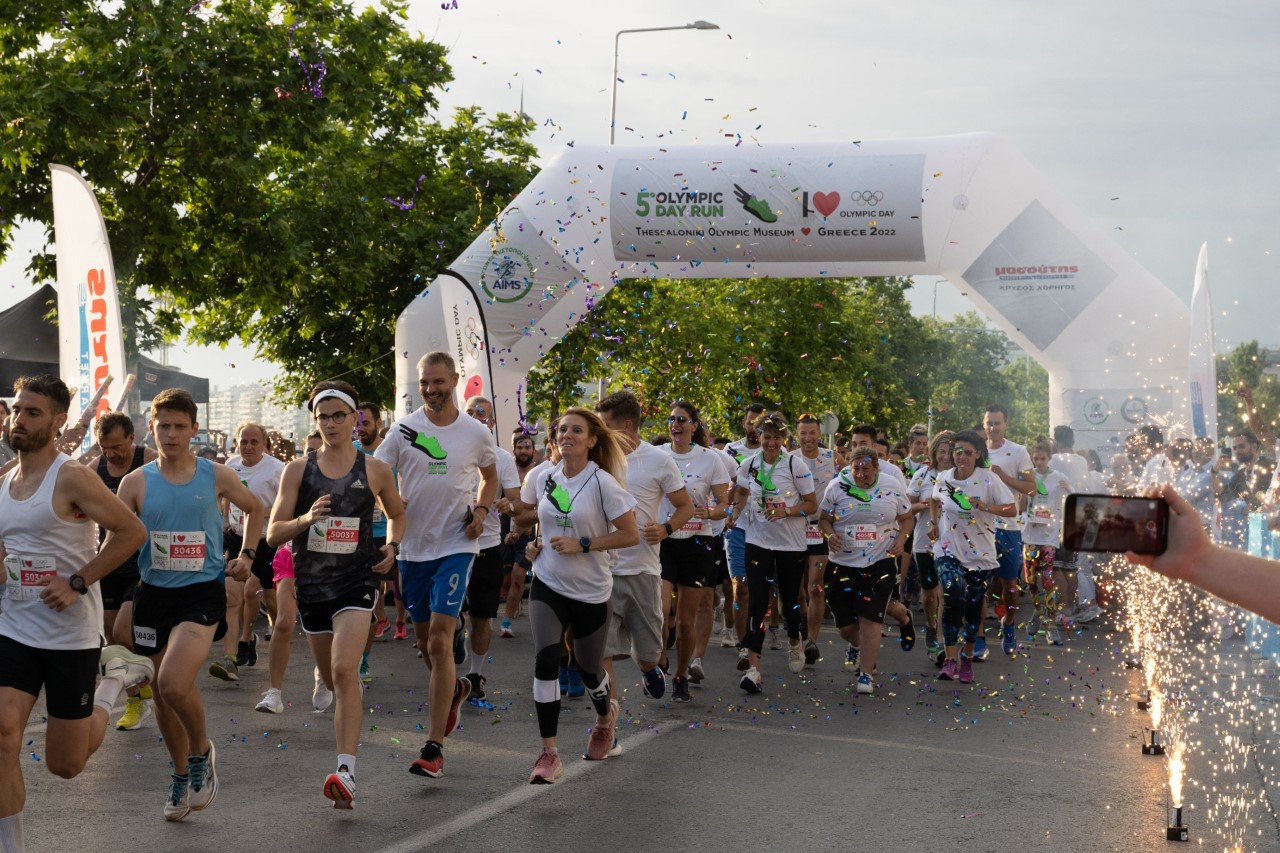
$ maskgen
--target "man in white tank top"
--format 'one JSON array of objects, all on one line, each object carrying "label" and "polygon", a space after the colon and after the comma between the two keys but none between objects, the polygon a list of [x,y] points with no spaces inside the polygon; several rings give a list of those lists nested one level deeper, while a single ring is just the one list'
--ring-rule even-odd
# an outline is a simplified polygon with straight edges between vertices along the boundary
[{"label": "man in white tank top", "polygon": [[[68,387],[54,375],[19,378],[10,420],[10,440],[17,455],[17,466],[0,481],[0,558],[5,568],[5,599],[0,615],[0,731],[5,732],[0,761],[0,850],[21,851],[24,847],[22,820],[25,792],[19,759],[24,729],[42,687],[46,692],[48,724],[43,761],[50,771],[63,779],[77,776],[102,742],[113,706],[123,691],[154,676],[150,662],[119,646],[102,647],[102,606],[98,582],[146,540],[143,526],[92,471],[59,452],[54,438],[66,423],[70,397]],[[95,523],[107,531],[106,541],[96,554]],[[100,668],[105,675],[94,689]]]}]

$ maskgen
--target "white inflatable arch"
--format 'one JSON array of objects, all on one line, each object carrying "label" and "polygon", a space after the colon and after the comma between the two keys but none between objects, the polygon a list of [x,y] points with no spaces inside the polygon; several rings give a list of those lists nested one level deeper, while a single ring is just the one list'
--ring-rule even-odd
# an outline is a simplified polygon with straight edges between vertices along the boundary
[{"label": "white inflatable arch", "polygon": [[919,139],[747,146],[571,146],[561,151],[459,258],[411,303],[396,323],[398,416],[419,406],[415,364],[429,350],[447,350],[459,363],[461,397],[482,392],[494,401],[504,442],[515,424],[525,375],[620,280],[632,278],[828,278],[900,275],[942,275],[960,287],[980,310],[1050,373],[1050,421],[1083,430],[1082,445],[1100,446],[1148,417],[1185,423],[1189,311],[1173,293],[1051,189],[1011,144],[989,133]]}]

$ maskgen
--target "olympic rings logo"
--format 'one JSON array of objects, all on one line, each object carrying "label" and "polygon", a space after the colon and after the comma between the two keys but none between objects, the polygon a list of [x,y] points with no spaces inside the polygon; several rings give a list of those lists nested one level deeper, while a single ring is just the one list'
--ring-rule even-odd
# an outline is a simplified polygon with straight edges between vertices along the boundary
[{"label": "olympic rings logo", "polygon": [[881,191],[852,191],[851,198],[857,206],[864,207],[877,206],[884,198],[884,193]]}]

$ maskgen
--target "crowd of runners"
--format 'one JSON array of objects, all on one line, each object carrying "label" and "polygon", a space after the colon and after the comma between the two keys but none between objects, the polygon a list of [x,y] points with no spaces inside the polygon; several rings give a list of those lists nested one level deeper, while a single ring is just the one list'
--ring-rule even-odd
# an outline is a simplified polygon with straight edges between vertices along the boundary
[{"label": "crowd of runners", "polygon": [[[1102,614],[1107,585],[1092,557],[1060,548],[1063,505],[1067,493],[1136,493],[1148,484],[1173,483],[1198,507],[1249,508],[1265,506],[1272,473],[1251,432],[1233,438],[1234,468],[1223,469],[1210,446],[1174,441],[1145,426],[1105,466],[1095,451],[1076,451],[1067,426],[1024,446],[1007,439],[1008,412],[992,404],[972,430],[931,434],[920,425],[897,441],[865,423],[827,447],[817,417],[746,407],[740,437],[713,438],[693,400],[671,400],[661,434],[644,437],[641,403],[627,390],[566,411],[550,424],[540,451],[531,432],[517,428],[508,451],[496,440],[491,400],[476,396],[457,406],[458,375],[450,355],[436,351],[417,365],[422,408],[384,428],[380,408],[343,380],[320,381],[307,402],[316,428],[296,454],[260,423],[241,423],[225,465],[191,453],[199,411],[186,391],[163,391],[150,404],[148,449],[126,414],[109,413],[93,422],[93,450],[79,456],[85,426],[67,428],[70,391],[56,376],[19,379],[3,440],[15,452],[0,487],[0,549],[8,580],[0,612],[0,850],[21,851],[25,792],[19,759],[24,728],[43,688],[49,721],[44,762],[57,776],[76,777],[111,728],[137,730],[153,716],[173,763],[162,816],[176,822],[213,804],[219,788],[216,749],[207,731],[201,692],[210,677],[234,682],[265,657],[269,685],[255,710],[284,713],[283,685],[298,624],[310,648],[314,711],[333,715],[334,758],[321,790],[337,809],[353,807],[364,689],[376,676],[369,656],[376,640],[412,640],[426,668],[430,722],[410,774],[442,777],[446,742],[467,699],[483,699],[493,634],[533,638],[532,691],[540,738],[528,781],[551,784],[563,773],[557,733],[561,698],[585,696],[596,713],[584,758],[599,761],[618,754],[618,683],[638,678],[646,696],[690,703],[695,685],[733,679],[746,694],[761,693],[767,673],[846,667],[857,695],[875,695],[885,636],[903,653],[924,651],[941,679],[970,684],[991,643],[1010,656],[1036,644],[1060,645],[1075,627]],[[711,643],[737,650],[736,670],[715,673],[707,663]],[[840,638],[841,659],[824,663],[819,639],[829,620]]]}]

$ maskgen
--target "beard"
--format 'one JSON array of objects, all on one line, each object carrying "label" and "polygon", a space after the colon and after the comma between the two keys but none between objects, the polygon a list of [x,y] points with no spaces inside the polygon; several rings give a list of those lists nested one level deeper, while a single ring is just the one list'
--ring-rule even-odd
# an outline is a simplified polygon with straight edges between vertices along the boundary
[{"label": "beard", "polygon": [[51,426],[37,432],[24,432],[20,434],[9,434],[10,444],[13,450],[21,452],[35,452],[41,450],[49,444],[53,436],[53,432]]},{"label": "beard", "polygon": [[518,467],[526,467],[532,463],[533,455],[531,454],[524,455],[516,453],[514,457]]}]

